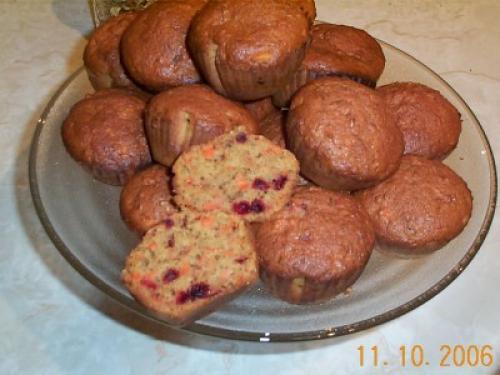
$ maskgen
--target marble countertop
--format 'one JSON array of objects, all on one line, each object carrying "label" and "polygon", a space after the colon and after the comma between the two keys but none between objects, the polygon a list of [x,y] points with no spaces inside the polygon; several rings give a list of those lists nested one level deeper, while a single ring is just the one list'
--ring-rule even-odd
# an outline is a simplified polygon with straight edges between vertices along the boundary
[{"label": "marble countertop", "polygon": [[[325,341],[288,344],[260,344],[224,340],[163,329],[134,315],[107,298],[72,269],[52,245],[35,214],[29,191],[27,168],[28,151],[37,118],[60,83],[81,65],[81,57],[88,33],[92,28],[87,2],[83,0],[0,0],[0,205],[0,374],[65,374],[214,373],[218,374],[273,373],[301,374],[306,371],[321,374],[401,374],[420,373],[418,369],[403,369],[395,365],[377,369],[368,365],[360,368],[357,347],[377,345],[379,350],[389,357],[397,357],[401,345],[422,344],[432,365],[425,370],[434,374],[500,374],[500,224],[498,211],[488,236],[477,256],[463,274],[439,295],[419,308],[398,319],[361,333]],[[458,91],[476,114],[488,135],[497,160],[500,160],[500,29],[500,1],[415,0],[316,0],[320,19],[364,28],[373,35],[403,49],[436,71]],[[494,365],[487,368],[439,368],[440,344],[493,345],[495,353]]]}]

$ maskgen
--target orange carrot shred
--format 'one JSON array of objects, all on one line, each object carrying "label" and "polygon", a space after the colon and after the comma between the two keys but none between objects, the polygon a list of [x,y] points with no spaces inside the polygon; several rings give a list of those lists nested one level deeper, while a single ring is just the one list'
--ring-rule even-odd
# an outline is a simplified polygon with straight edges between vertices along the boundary
[{"label": "orange carrot shred", "polygon": [[182,264],[181,264],[180,268],[180,272],[181,274],[185,274],[189,273],[191,268],[189,263],[184,263]]},{"label": "orange carrot shred", "polygon": [[217,202],[213,201],[209,202],[208,202],[203,205],[203,210],[206,211],[211,211],[216,209],[220,207],[219,206]]},{"label": "orange carrot shred", "polygon": [[249,185],[249,182],[245,180],[240,180],[238,181],[237,182],[238,187],[240,190],[244,190],[248,189]]},{"label": "orange carrot shred", "polygon": [[202,226],[206,228],[210,228],[212,225],[214,221],[212,217],[206,216],[202,216],[201,221]]},{"label": "orange carrot shred", "polygon": [[207,159],[208,159],[212,158],[215,152],[214,148],[210,145],[207,145],[202,148],[202,150],[203,156]]}]

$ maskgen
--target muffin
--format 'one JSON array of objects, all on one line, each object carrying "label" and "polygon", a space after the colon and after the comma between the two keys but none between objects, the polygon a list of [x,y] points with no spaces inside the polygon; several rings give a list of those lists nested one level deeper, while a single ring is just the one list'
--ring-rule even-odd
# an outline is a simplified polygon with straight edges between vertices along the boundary
[{"label": "muffin", "polygon": [[209,313],[226,301],[234,297],[258,279],[257,262],[252,236],[243,220],[234,215],[228,215],[220,212],[196,213],[187,211],[172,215],[162,223],[148,231],[141,242],[127,257],[125,268],[122,273],[122,280],[132,295],[147,308],[173,325],[183,326]]},{"label": "muffin", "polygon": [[315,187],[298,187],[287,205],[268,220],[257,227],[256,236],[256,247],[259,259],[261,278],[273,294],[290,303],[298,304],[322,302],[344,291],[358,279],[369,259],[375,242],[375,235],[368,216],[355,199],[344,193],[330,191]]},{"label": "muffin", "polygon": [[205,143],[241,125],[250,135],[258,132],[258,125],[252,116],[240,103],[234,102],[217,94],[206,85],[190,85],[176,88],[163,92],[152,99],[146,109],[146,130],[153,157],[156,161],[166,166],[171,166],[178,156],[191,146]]},{"label": "muffin", "polygon": [[161,222],[165,221],[169,216],[178,211],[172,202],[172,197],[170,191],[170,179],[167,169],[160,165],[153,165],[133,176],[126,184],[123,189],[120,196],[120,209],[121,217],[130,229],[142,236],[145,232]]},{"label": "muffin", "polygon": [[275,212],[280,210],[288,201],[297,182],[299,167],[297,160],[290,152],[275,145],[264,137],[245,133],[242,127],[218,137],[206,144],[192,147],[178,158],[173,167],[173,185],[175,194],[174,198],[179,207],[205,212],[216,210],[239,215],[249,222],[266,220]]},{"label": "muffin", "polygon": [[276,112],[276,107],[273,105],[271,97],[267,97],[262,99],[254,101],[244,103],[245,108],[249,111],[258,123],[259,123],[272,113]]},{"label": "muffin", "polygon": [[277,109],[276,109],[263,119],[260,124],[260,134],[267,138],[275,144],[283,148],[286,148],[285,135],[286,117],[285,112]]},{"label": "muffin", "polygon": [[421,84],[408,82],[399,82],[379,87],[378,91],[386,102],[390,111],[394,114],[396,124],[400,129],[403,135],[405,146],[405,154],[417,155],[431,159],[444,159],[457,145],[461,131],[461,116],[457,109],[437,91]]},{"label": "muffin", "polygon": [[389,176],[397,169],[403,152],[403,144],[401,132],[394,124],[383,100],[376,91],[351,80],[335,77],[325,77],[310,82],[300,89],[293,99],[287,121],[287,144],[301,163],[301,173],[318,185],[332,190],[355,190],[375,185]]},{"label": "muffin", "polygon": [[400,167],[397,172],[385,181],[376,186],[358,193],[359,198],[372,220],[379,243],[387,248],[401,253],[410,254],[433,251],[443,246],[460,233],[466,225],[470,217],[472,209],[472,196],[465,182],[454,172],[440,161],[426,159],[419,156],[408,156],[403,157]]},{"label": "muffin", "polygon": [[293,75],[302,61],[309,38],[309,23],[304,13],[296,4],[281,0],[212,0],[194,17],[188,37],[188,43],[193,57],[205,78],[216,91],[223,95],[237,100],[248,101],[260,99],[272,94],[285,84]]},{"label": "muffin", "polygon": [[285,0],[299,7],[305,15],[311,25],[313,25],[316,18],[316,10],[315,1],[313,0]]},{"label": "muffin", "polygon": [[325,76],[339,76],[349,78],[371,87],[375,87],[377,81],[385,68],[385,57],[379,43],[365,31],[350,26],[329,24],[319,24],[312,27],[311,45],[306,53],[303,63],[292,79],[273,95],[273,102],[280,107],[287,106],[291,98],[297,90],[310,80]]},{"label": "muffin", "polygon": [[186,48],[186,35],[193,17],[205,4],[207,0],[170,0],[156,2],[140,13],[123,35],[121,46],[122,59],[127,71],[134,80],[153,92],[157,92],[173,87],[200,82],[200,77]]},{"label": "muffin", "polygon": [[129,90],[117,89],[105,89],[90,95],[76,103],[71,109],[62,126],[62,135],[63,141],[69,154],[98,180],[107,184],[116,185],[122,185],[137,172],[151,163],[151,158],[144,131],[143,117],[145,106],[144,96]]},{"label": "muffin", "polygon": [[127,12],[111,18],[94,30],[85,49],[83,58],[85,67],[90,81],[93,86],[96,90],[115,87],[122,88],[136,88],[135,84],[130,80],[123,67],[120,56],[120,42],[123,34],[138,14],[134,12]]}]

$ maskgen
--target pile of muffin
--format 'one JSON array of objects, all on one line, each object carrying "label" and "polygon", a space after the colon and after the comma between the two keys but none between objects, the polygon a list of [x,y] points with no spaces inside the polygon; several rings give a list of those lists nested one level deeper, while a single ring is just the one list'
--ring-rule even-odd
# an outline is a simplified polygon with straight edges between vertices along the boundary
[{"label": "pile of muffin", "polygon": [[289,303],[320,303],[345,291],[356,281],[370,258],[375,242],[398,253],[414,254],[437,250],[460,233],[470,218],[473,198],[465,182],[441,161],[457,146],[461,130],[460,114],[440,93],[419,83],[401,82],[375,87],[386,63],[379,43],[364,31],[349,26],[313,23],[316,16],[314,0],[161,0],[142,11],[118,14],[95,30],[84,53],[85,66],[95,91],[74,105],[62,126],[62,137],[69,154],[101,182],[123,186],[120,202],[121,215],[128,226],[143,238],[128,256],[121,278],[132,295],[151,311],[174,325],[184,325],[214,310],[261,278],[271,293]]}]

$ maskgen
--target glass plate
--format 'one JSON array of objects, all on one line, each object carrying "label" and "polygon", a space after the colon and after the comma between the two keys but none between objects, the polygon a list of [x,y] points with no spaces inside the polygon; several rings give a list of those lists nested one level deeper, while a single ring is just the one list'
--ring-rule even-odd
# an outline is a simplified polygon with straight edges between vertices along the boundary
[{"label": "glass plate", "polygon": [[[304,306],[289,305],[270,296],[260,284],[210,315],[185,328],[198,333],[235,339],[252,340],[264,342],[321,339],[360,331],[395,318],[414,309],[440,292],[462,272],[477,252],[485,237],[493,216],[496,198],[496,174],[493,157],[484,131],[467,105],[447,83],[423,64],[405,53],[381,41],[388,63],[379,84],[395,81],[418,81],[440,91],[462,112],[463,130],[458,147],[445,162],[466,180],[474,196],[472,217],[464,231],[444,248],[432,254],[412,259],[402,259],[378,251],[374,252],[365,271],[353,287],[350,295],[342,295],[329,302],[320,305]],[[49,103],[38,123],[31,148],[30,163],[30,184],[35,206],[44,226],[55,245],[72,266],[97,287],[113,298],[139,314],[166,324],[151,315],[130,296],[120,281],[120,274],[127,252],[137,244],[138,238],[126,229],[120,218],[118,205],[120,189],[97,182],[73,161],[65,151],[60,134],[61,125],[71,106],[92,90],[84,70],[80,69],[67,80]]]},{"label": "glass plate", "polygon": [[156,0],[89,0],[89,4],[94,23],[96,27],[106,20],[112,15],[116,15],[120,11],[136,10],[141,9],[155,1]]}]

